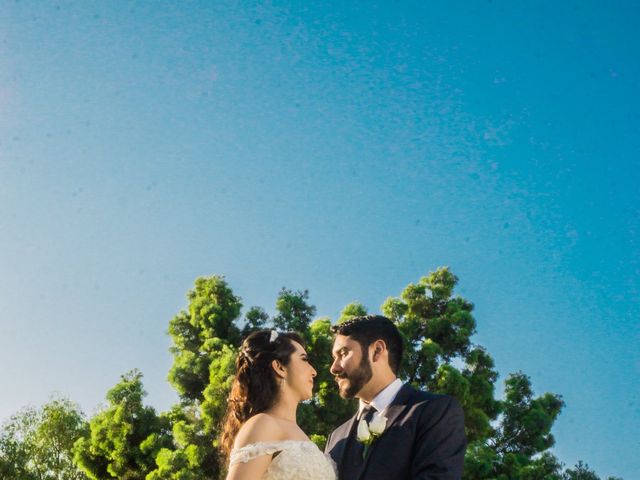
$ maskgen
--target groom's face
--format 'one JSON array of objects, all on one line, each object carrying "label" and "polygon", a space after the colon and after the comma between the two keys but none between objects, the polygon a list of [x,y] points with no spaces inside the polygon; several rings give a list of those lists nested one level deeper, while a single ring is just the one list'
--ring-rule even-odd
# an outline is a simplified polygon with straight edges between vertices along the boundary
[{"label": "groom's face", "polygon": [[333,360],[330,371],[335,378],[338,385],[340,395],[344,398],[354,398],[360,391],[372,378],[372,371],[366,350],[364,351],[358,342],[342,335],[337,335],[335,338],[332,352]]}]

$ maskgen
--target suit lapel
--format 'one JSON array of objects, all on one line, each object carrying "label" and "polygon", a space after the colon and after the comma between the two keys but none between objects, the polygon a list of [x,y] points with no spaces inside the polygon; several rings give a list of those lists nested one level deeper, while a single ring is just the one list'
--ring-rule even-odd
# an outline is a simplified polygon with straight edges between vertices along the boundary
[{"label": "suit lapel", "polygon": [[411,404],[410,401],[413,394],[414,390],[409,384],[404,384],[390,405],[385,413],[387,419],[387,423],[384,431],[381,436],[376,439],[370,447],[367,455],[364,460],[360,476],[361,479],[367,468],[369,461],[373,455],[379,442],[384,438],[384,434],[389,430],[398,419],[401,413]]}]

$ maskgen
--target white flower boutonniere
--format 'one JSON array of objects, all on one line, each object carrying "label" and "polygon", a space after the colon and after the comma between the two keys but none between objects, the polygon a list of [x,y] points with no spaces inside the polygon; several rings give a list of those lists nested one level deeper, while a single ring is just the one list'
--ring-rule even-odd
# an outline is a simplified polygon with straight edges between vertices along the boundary
[{"label": "white flower boutonniere", "polygon": [[357,440],[364,444],[363,459],[365,458],[370,447],[373,443],[384,431],[386,427],[387,419],[384,415],[381,414],[374,416],[369,424],[363,419],[360,420],[357,430]]}]

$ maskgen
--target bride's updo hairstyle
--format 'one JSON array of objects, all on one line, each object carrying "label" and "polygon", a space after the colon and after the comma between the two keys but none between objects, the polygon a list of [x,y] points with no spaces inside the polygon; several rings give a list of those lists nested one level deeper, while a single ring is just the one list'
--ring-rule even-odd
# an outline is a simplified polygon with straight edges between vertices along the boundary
[{"label": "bride's updo hairstyle", "polygon": [[241,426],[251,417],[267,410],[275,404],[279,398],[280,390],[280,379],[272,367],[272,361],[277,360],[284,366],[288,365],[291,356],[296,350],[293,342],[304,345],[300,336],[294,332],[278,333],[273,330],[261,330],[252,333],[246,337],[241,346],[236,361],[236,374],[233,381],[228,401],[228,409],[224,419],[220,443],[221,453],[228,459],[236,436]]}]

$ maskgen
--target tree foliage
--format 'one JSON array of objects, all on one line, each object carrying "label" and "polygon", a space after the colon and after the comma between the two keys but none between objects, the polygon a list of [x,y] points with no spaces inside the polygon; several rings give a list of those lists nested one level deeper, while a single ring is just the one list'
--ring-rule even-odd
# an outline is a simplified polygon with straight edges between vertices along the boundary
[{"label": "tree foliage", "polygon": [[107,393],[108,406],[90,420],[88,435],[78,440],[74,447],[76,462],[90,480],[103,480],[116,478],[124,480],[142,480],[155,468],[155,459],[161,448],[170,444],[170,439],[165,418],[157,416],[155,410],[151,407],[143,405],[143,399],[146,393],[143,389],[140,372],[134,370],[122,376],[121,381]]},{"label": "tree foliage", "polygon": [[87,426],[82,412],[76,404],[64,398],[58,398],[50,401],[38,409],[32,407],[26,408],[9,419],[4,425],[0,434],[0,479],[43,480],[82,480],[87,479],[73,462],[73,444],[86,432]]},{"label": "tree foliage", "polygon": [[[594,471],[589,468],[589,466],[581,461],[579,461],[573,469],[567,469],[564,474],[562,478],[564,480],[601,480]],[[607,480],[622,480],[621,478],[617,477],[607,477]]]},{"label": "tree foliage", "polygon": [[218,478],[222,471],[216,444],[221,420],[226,408],[226,400],[234,371],[234,361],[242,336],[265,323],[266,315],[260,308],[250,309],[247,314],[248,318],[242,330],[237,325],[243,303],[234,294],[222,276],[197,278],[194,288],[187,293],[188,308],[179,312],[170,322],[169,331],[172,341],[171,351],[175,359],[169,373],[169,381],[179,394],[180,403],[174,406],[167,417],[171,426],[173,444],[161,449],[156,460],[156,469],[147,477],[151,480],[169,479],[184,480],[212,480]]}]

